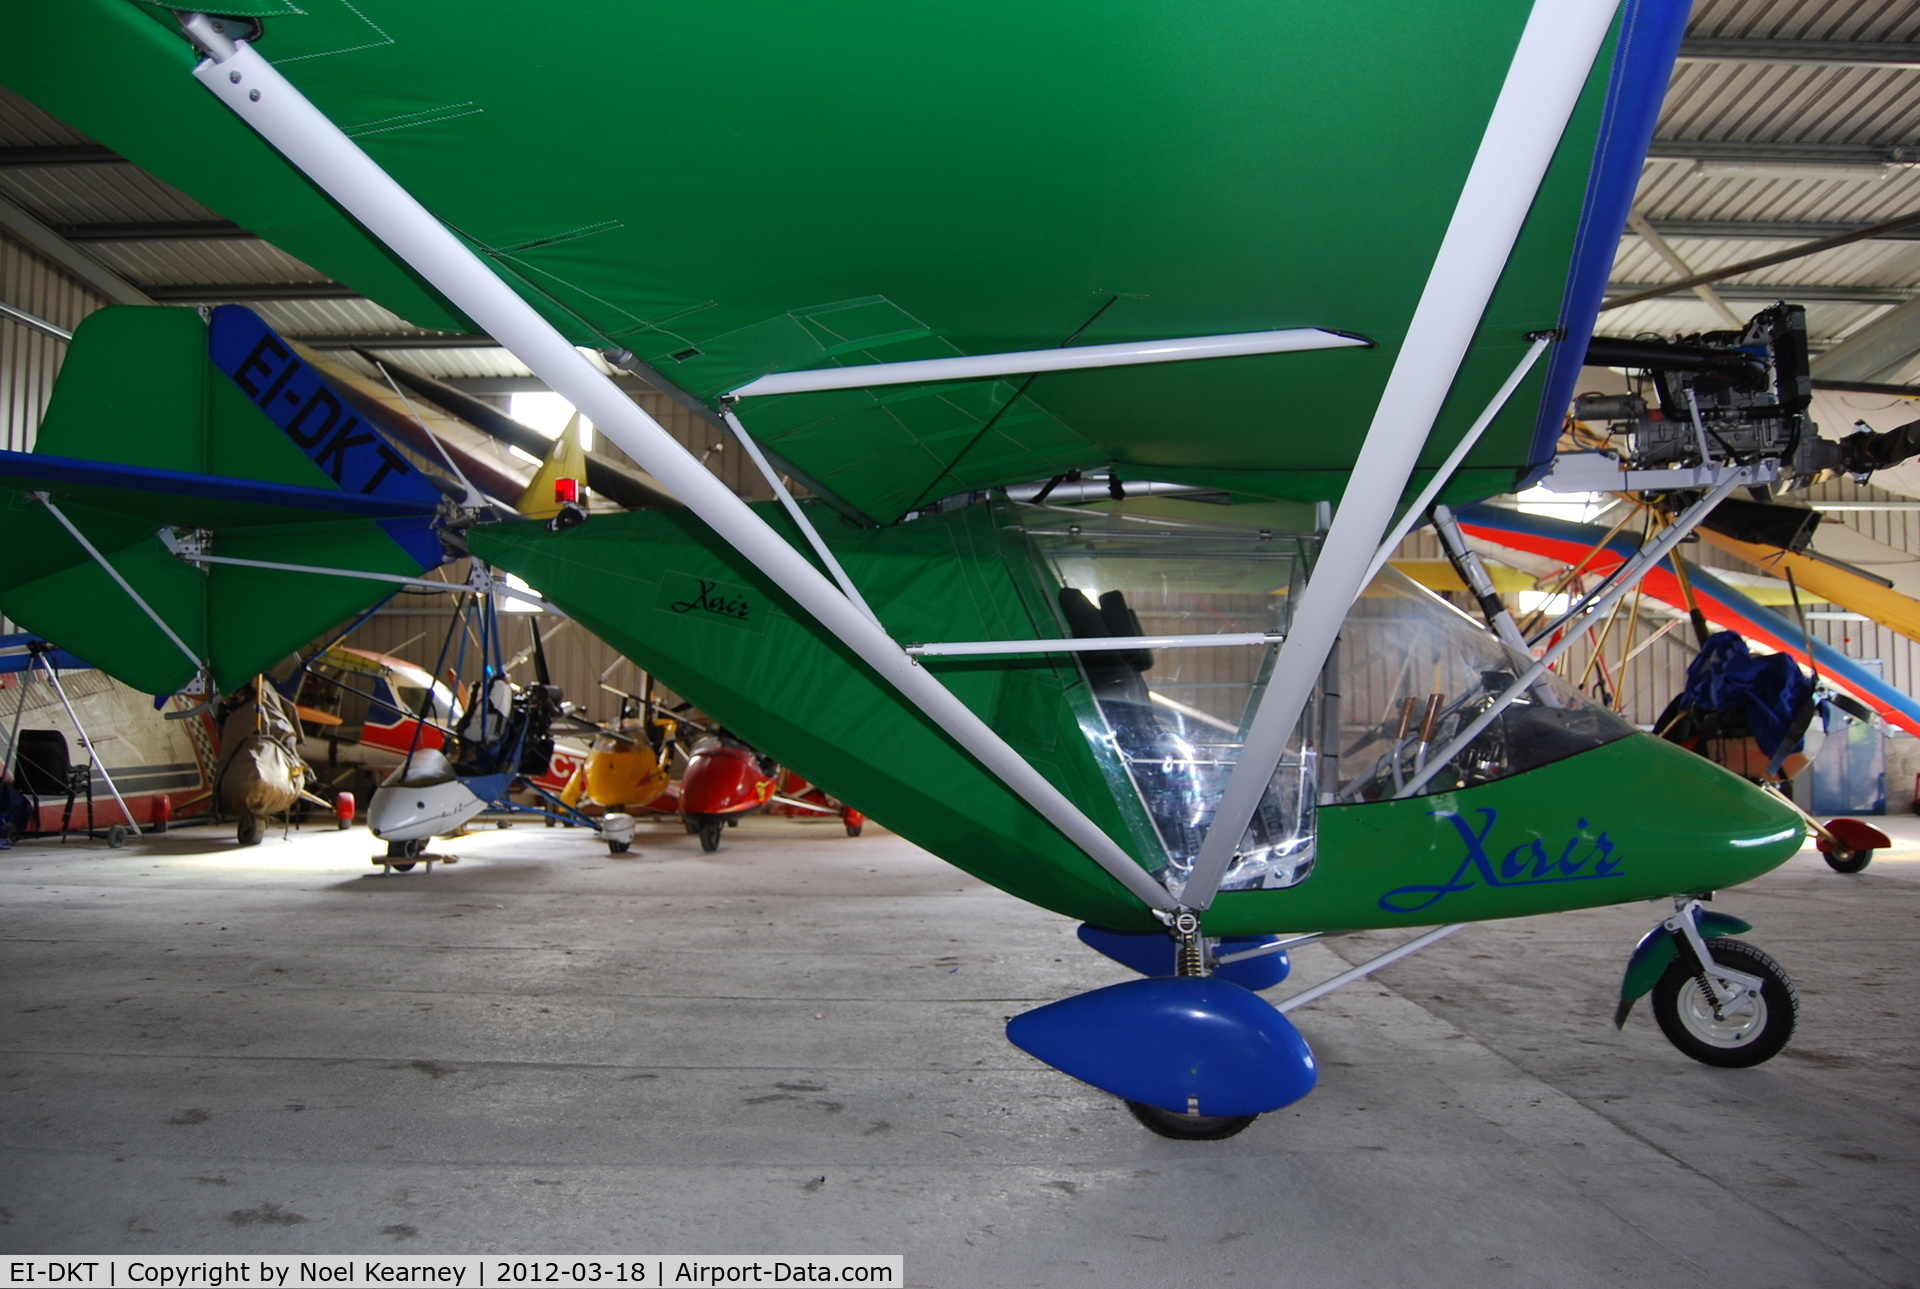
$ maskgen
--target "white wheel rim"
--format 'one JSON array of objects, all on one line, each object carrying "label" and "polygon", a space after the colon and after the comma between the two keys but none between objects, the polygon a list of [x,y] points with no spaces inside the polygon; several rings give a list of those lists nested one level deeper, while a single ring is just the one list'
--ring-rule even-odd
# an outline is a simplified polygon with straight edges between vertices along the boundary
[{"label": "white wheel rim", "polygon": [[1736,1049],[1753,1042],[1766,1027],[1768,1012],[1764,996],[1738,997],[1727,1005],[1729,1013],[1724,1019],[1716,1017],[1712,1003],[1699,981],[1690,980],[1680,993],[1677,1010],[1683,1025],[1694,1038],[1710,1046],[1725,1049]]}]

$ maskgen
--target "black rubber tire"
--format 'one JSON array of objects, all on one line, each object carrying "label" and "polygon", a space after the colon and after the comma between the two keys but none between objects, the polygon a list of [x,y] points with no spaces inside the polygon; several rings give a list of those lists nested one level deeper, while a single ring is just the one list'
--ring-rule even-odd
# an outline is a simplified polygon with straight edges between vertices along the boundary
[{"label": "black rubber tire", "polygon": [[394,871],[405,873],[411,871],[416,865],[411,861],[399,862],[390,864],[389,867]]},{"label": "black rubber tire", "polygon": [[861,835],[863,826],[858,824],[846,824],[845,829],[846,835],[850,838],[856,838]]},{"label": "black rubber tire", "polygon": [[263,841],[266,829],[266,820],[244,815],[239,821],[237,827],[237,843],[242,846],[259,846]]},{"label": "black rubber tire", "polygon": [[1761,978],[1760,1015],[1744,1025],[1715,1020],[1703,989],[1695,975],[1689,955],[1683,952],[1669,967],[1652,991],[1651,1000],[1656,1020],[1669,1041],[1685,1055],[1702,1063],[1724,1068],[1746,1068],[1766,1062],[1783,1049],[1792,1036],[1797,1017],[1797,992],[1790,978],[1770,954],[1739,940],[1715,939],[1707,942],[1712,959],[1728,968]]},{"label": "black rubber tire", "polygon": [[615,842],[611,841],[607,843],[610,854],[624,854],[629,852],[631,843],[629,842]]},{"label": "black rubber tire", "polygon": [[686,815],[682,817],[685,830],[689,835],[697,835],[701,829],[700,816]]},{"label": "black rubber tire", "polygon": [[1871,849],[1856,849],[1852,850],[1823,851],[1822,855],[1829,867],[1837,872],[1850,874],[1861,872],[1868,866],[1875,852]]},{"label": "black rubber tire", "polygon": [[352,820],[336,815],[336,830],[346,830],[350,828]]},{"label": "black rubber tire", "polygon": [[1126,1100],[1127,1108],[1139,1122],[1157,1135],[1178,1140],[1222,1140],[1236,1135],[1253,1123],[1257,1115],[1233,1116],[1200,1116],[1175,1113],[1156,1106]]},{"label": "black rubber tire", "polygon": [[728,816],[725,820],[725,826],[729,828],[737,827],[739,821],[737,816]]},{"label": "black rubber tire", "polygon": [[700,844],[704,852],[712,853],[719,849],[725,825],[725,820],[715,815],[702,819],[699,829]]},{"label": "black rubber tire", "polygon": [[114,825],[108,829],[106,840],[109,848],[119,849],[124,847],[130,834],[124,825]]}]

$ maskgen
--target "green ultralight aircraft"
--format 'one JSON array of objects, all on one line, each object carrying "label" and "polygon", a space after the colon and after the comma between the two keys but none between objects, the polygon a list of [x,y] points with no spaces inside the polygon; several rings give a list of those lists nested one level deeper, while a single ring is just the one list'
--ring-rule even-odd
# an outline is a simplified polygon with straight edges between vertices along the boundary
[{"label": "green ultralight aircraft", "polygon": [[[1473,921],[1671,896],[1675,912],[1632,953],[1622,1005],[1650,991],[1668,1037],[1701,1061],[1747,1066],[1777,1053],[1794,1026],[1791,982],[1698,899],[1779,866],[1802,842],[1801,818],[1745,781],[1640,733],[1556,679],[1495,609],[1491,632],[1384,566],[1411,525],[1547,469],[1686,18],[1685,0],[1517,0],[997,6],[592,5],[549,16],[490,0],[449,8],[419,0],[232,0],[219,16],[124,0],[80,0],[12,15],[0,81],[231,219],[421,326],[492,336],[682,503],[562,524],[502,521],[476,490],[387,439],[247,310],[106,309],[82,326],[35,453],[6,456],[7,615],[143,689],[223,688],[453,554],[510,572],[758,747],[937,855],[1021,898],[1082,921],[1081,938],[1144,976],[1015,1017],[1009,1038],[1177,1137],[1220,1137],[1311,1090],[1314,1058],[1283,1012]],[[779,500],[744,503],[608,378],[623,367],[736,440]],[[1285,976],[1287,946],[1349,930],[1436,928],[1276,1008],[1253,993]],[[1601,614],[1729,491],[1767,476],[1730,462],[1586,609]]]}]

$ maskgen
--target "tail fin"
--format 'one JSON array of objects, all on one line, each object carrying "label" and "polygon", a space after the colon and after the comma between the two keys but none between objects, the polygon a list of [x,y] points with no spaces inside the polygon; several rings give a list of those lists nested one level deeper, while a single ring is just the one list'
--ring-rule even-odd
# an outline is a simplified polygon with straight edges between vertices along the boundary
[{"label": "tail fin", "polygon": [[0,566],[0,612],[134,688],[157,694],[176,692],[202,673],[223,693],[392,592],[390,583],[195,560],[195,555],[414,577],[448,558],[436,530],[443,491],[423,462],[392,444],[249,309],[223,305],[207,324],[192,310],[117,306],[93,313],[77,330],[32,453],[0,452],[0,547],[12,553]]}]

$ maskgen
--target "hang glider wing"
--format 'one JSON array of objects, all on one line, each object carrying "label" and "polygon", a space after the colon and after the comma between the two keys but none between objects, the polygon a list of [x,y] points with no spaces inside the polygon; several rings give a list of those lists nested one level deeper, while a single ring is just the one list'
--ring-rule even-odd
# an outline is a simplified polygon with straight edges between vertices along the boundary
[{"label": "hang glider wing", "polygon": [[[1713,626],[1733,631],[1816,669],[1821,676],[1862,701],[1889,722],[1911,733],[1920,734],[1920,704],[1821,641],[1813,640],[1810,655],[1800,626],[1791,618],[1764,606],[1704,569],[1687,562],[1685,569],[1700,608]],[[1607,537],[1607,529],[1487,506],[1475,506],[1459,514],[1461,525],[1470,535],[1493,544],[1573,564],[1578,562]],[[1654,569],[1642,584],[1647,594],[1685,612],[1685,596],[1669,561]],[[1587,566],[1597,576],[1605,576],[1633,553],[1636,544],[1628,537],[1614,537]]]},{"label": "hang glider wing", "polygon": [[347,396],[323,379],[250,311],[230,306],[215,310],[210,324],[189,310],[117,306],[94,313],[77,330],[32,453],[0,452],[0,549],[0,612],[134,688],[172,694],[204,670],[223,693],[392,591],[381,582],[229,564],[196,564],[177,557],[185,547],[218,557],[416,577],[446,559],[435,525],[443,491],[420,463],[364,422]]},{"label": "hang glider wing", "polygon": [[[1340,334],[1349,344],[1190,361],[983,376],[749,398],[740,415],[778,461],[848,512],[884,522],[950,494],[1111,466],[1121,478],[1205,485],[1250,498],[1337,499],[1402,344],[1532,4],[1301,0],[1239,7],[1140,5],[794,7],[789,4],[606,8],[584,29],[498,0],[261,6],[259,51],[575,343],[625,352],[705,402],[770,374],[1260,333]],[[470,326],[192,80],[193,54],[167,9],[120,0],[76,0],[11,16],[0,81],[271,242],[424,327]],[[1541,330],[1565,329],[1563,351],[1533,371],[1469,457],[1449,497],[1502,491],[1549,458],[1686,16],[1685,0],[1627,4],[1595,66],[1421,461],[1432,470]]]}]

